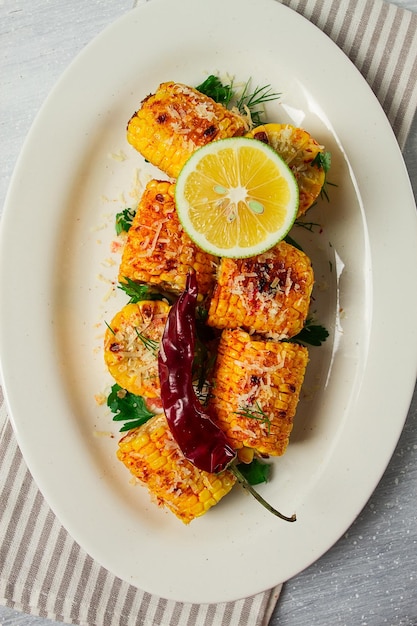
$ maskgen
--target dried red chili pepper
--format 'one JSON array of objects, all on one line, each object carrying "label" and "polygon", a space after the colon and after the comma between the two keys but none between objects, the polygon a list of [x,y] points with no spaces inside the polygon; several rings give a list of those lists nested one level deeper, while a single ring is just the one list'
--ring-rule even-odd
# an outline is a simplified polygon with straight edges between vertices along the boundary
[{"label": "dried red chili pepper", "polygon": [[162,405],[171,431],[185,457],[201,470],[213,473],[217,473],[225,469],[237,455],[228,442],[223,431],[216,425],[207,411],[201,404],[196,396],[192,382],[192,368],[196,338],[195,323],[195,315],[198,292],[195,272],[190,272],[187,277],[185,290],[170,310],[159,350],[158,361]]}]

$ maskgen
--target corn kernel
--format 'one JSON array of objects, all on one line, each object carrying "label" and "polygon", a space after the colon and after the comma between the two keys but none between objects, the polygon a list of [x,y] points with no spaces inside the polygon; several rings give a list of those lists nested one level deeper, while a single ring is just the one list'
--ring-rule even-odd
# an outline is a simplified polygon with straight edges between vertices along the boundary
[{"label": "corn kernel", "polygon": [[308,352],[305,347],[294,343],[265,340],[254,340],[244,330],[223,330],[220,340],[217,359],[213,376],[213,394],[209,403],[218,424],[225,432],[239,456],[250,454],[245,449],[250,448],[260,453],[277,456],[284,453],[288,444],[290,435],[308,360]]},{"label": "corn kernel", "polygon": [[254,452],[253,448],[249,448],[244,446],[238,450],[238,457],[240,462],[247,464],[251,463],[254,457]]},{"label": "corn kernel", "polygon": [[217,262],[216,258],[199,250],[184,231],[177,216],[174,199],[174,183],[152,180],[147,185],[138,206],[136,214],[128,233],[122,256],[119,272],[119,282],[124,283],[127,279],[156,286],[164,290],[179,293],[185,288],[186,278],[190,268],[195,270],[199,294],[203,296],[211,292],[214,284]]},{"label": "corn kernel", "polygon": [[275,339],[284,339],[292,337],[302,330],[308,313],[314,278],[310,260],[303,252],[283,241],[275,247],[261,255],[247,259],[222,259],[218,271],[217,281],[210,302],[207,324],[218,329],[227,328],[242,328],[248,332],[261,334]]},{"label": "corn kernel", "polygon": [[235,483],[235,477],[231,472],[225,471],[217,475],[201,471],[186,459],[173,438],[164,414],[155,416],[143,425],[127,433],[119,443],[117,456],[136,477],[145,484],[158,502],[168,508],[180,519],[187,524],[196,517],[202,515],[213,506],[230,491]]},{"label": "corn kernel", "polygon": [[237,113],[230,111],[210,98],[190,87],[170,81],[161,84],[155,94],[150,95],[143,101],[140,109],[133,115],[128,124],[127,133],[128,142],[148,160],[172,178],[176,178],[185,163],[195,150],[211,141],[244,134],[247,129],[246,121]]}]

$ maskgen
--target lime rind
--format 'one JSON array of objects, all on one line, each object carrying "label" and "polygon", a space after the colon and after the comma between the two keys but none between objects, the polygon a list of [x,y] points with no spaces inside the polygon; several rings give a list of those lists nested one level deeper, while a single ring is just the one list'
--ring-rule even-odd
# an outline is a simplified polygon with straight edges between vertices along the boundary
[{"label": "lime rind", "polygon": [[[235,137],[215,141],[197,149],[189,158],[183,167],[176,182],[175,195],[176,208],[179,219],[185,231],[193,242],[204,251],[218,257],[241,258],[246,258],[262,254],[283,240],[291,229],[297,216],[299,201],[299,188],[293,173],[279,154],[270,146],[252,138],[244,137]],[[281,176],[287,181],[290,191],[291,199],[286,208],[286,215],[282,226],[276,231],[270,233],[261,240],[259,244],[246,247],[235,245],[231,247],[222,247],[211,243],[203,233],[195,229],[189,217],[190,206],[184,192],[184,185],[190,174],[195,171],[197,165],[204,156],[217,153],[224,147],[234,148],[238,149],[245,146],[253,147],[255,142],[257,150],[263,152],[267,158],[276,163]]]}]

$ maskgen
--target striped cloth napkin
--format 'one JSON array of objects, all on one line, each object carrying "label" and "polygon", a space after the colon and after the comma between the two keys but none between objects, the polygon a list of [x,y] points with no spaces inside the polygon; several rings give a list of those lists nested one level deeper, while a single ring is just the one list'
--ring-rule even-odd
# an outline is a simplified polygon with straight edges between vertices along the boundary
[{"label": "striped cloth napkin", "polygon": [[[281,586],[235,602],[212,605],[181,604],[150,595],[116,578],[93,560],[73,541],[54,516],[35,485],[21,456],[8,419],[6,408],[0,392],[0,604],[26,612],[68,623],[90,626],[155,626],[246,626],[267,626],[280,593]],[[330,0],[282,0],[283,4],[300,13],[315,24],[337,43],[356,65],[375,92],[391,123],[401,148],[405,143],[417,105],[417,15],[379,0],[351,0],[341,3]]]}]

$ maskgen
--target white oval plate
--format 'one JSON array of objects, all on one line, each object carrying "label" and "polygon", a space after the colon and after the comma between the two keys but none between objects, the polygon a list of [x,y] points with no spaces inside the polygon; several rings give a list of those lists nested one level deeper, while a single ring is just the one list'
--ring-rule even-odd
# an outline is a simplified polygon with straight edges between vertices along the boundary
[{"label": "white oval plate", "polygon": [[[417,372],[416,299],[417,249],[415,205],[400,152],[385,115],[360,74],[328,38],[293,11],[271,0],[155,0],[119,19],[79,55],[48,98],[30,132],[14,174],[3,219],[1,247],[1,345],[3,377],[14,427],[25,459],[47,501],[75,540],[102,565],[129,583],[166,598],[195,602],[227,601],[253,594],[290,578],[321,556],[351,524],[378,483],[402,430]],[[196,85],[210,73],[225,72],[243,81],[252,76],[254,86],[269,84],[283,95],[267,109],[270,119],[303,125],[333,154],[329,203],[321,202],[307,216],[322,229],[295,229],[293,234],[313,260],[316,276],[314,313],[332,334],[323,347],[311,349],[311,360],[289,449],[275,464],[272,482],[259,488],[265,497],[285,514],[298,513],[293,525],[274,518],[239,488],[188,527],[150,502],[145,488],[130,485],[128,472],[115,458],[118,432],[107,409],[96,405],[94,395],[108,389],[110,381],[103,364],[101,345],[105,322],[127,299],[107,281],[115,281],[119,256],[110,249],[114,233],[114,214],[134,202],[130,195],[137,170],[142,172],[143,160],[126,144],[125,125],[144,97],[167,79]]]}]

